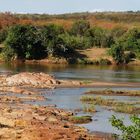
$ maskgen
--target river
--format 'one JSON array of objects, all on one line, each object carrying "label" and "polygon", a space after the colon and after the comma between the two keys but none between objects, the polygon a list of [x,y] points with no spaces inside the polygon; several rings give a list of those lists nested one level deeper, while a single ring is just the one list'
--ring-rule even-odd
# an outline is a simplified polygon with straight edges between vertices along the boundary
[{"label": "river", "polygon": [[[40,65],[36,64],[32,65],[27,64],[17,65],[13,65],[4,64],[0,65],[0,72],[3,73],[8,72],[12,73],[16,73],[25,71],[34,72],[43,72],[48,73],[55,76],[56,78],[60,79],[93,80],[99,81],[118,82],[140,82],[140,66],[128,66],[124,67],[108,66],[95,66],[77,65],[79,66],[73,65]],[[39,102],[35,102],[32,104],[45,105],[52,104],[56,104],[58,108],[63,108],[65,109],[74,111],[76,109],[82,109],[83,105],[80,101],[80,97],[82,96],[85,91],[94,90],[103,90],[103,88],[59,88],[54,90],[42,89],[38,90],[44,94],[41,94],[49,99],[46,101]],[[126,124],[130,124],[129,116],[128,114],[120,113],[116,113],[99,106],[96,106],[97,113],[88,113],[80,112],[76,115],[91,115],[93,120],[91,123],[80,125],[85,127],[90,130],[88,131],[94,132],[115,133],[120,133],[120,132],[113,128],[109,122],[109,118],[113,115],[115,115],[119,117],[120,118],[124,118],[124,120]],[[140,101],[140,97],[120,96],[101,96],[104,98],[110,98],[123,101]],[[129,88],[121,87],[122,90],[140,90],[140,86],[139,88]],[[120,88],[112,88],[115,90],[120,90]],[[28,102],[26,103],[30,103],[32,102]]]}]

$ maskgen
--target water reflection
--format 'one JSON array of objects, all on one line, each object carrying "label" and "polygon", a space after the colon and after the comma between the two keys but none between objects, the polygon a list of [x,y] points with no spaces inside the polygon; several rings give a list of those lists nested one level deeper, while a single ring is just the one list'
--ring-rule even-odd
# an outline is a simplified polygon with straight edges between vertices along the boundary
[{"label": "water reflection", "polygon": [[56,78],[63,79],[85,79],[90,80],[109,81],[113,81],[119,82],[117,81],[124,82],[140,82],[140,66],[96,66],[78,65],[54,65],[48,64],[48,65],[30,64],[12,64],[14,65],[6,64],[1,64],[0,67],[0,71],[10,71],[16,73],[24,71],[33,72],[43,72],[51,74],[56,76]]}]

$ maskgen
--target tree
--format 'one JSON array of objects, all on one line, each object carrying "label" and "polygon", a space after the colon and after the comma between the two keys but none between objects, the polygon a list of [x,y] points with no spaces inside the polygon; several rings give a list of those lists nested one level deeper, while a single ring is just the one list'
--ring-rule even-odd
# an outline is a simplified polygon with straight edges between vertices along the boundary
[{"label": "tree", "polygon": [[110,47],[109,53],[113,58],[115,62],[117,65],[122,64],[127,64],[131,61],[132,61],[133,58],[135,58],[135,54],[132,52],[131,51],[127,52],[125,50],[123,46],[118,42],[116,44],[112,45],[111,49]]},{"label": "tree", "polygon": [[128,63],[135,58],[140,58],[140,30],[135,28],[133,29],[132,29],[127,32],[121,37],[117,40],[116,40],[115,44],[113,44],[110,50],[109,51],[109,52],[112,56],[117,64],[126,64]]},{"label": "tree", "polygon": [[114,44],[109,51],[109,53],[113,58],[116,63],[116,64],[120,64],[124,63],[124,51],[122,46],[118,43],[119,44]]},{"label": "tree", "polygon": [[112,37],[109,31],[99,27],[92,27],[94,28],[90,28],[86,33],[86,35],[89,39],[91,44],[91,46],[102,47],[110,47],[114,42]]},{"label": "tree", "polygon": [[73,25],[70,32],[72,32],[70,33],[76,36],[84,36],[87,31],[90,27],[90,23],[88,21],[84,20],[78,20],[80,21],[76,21]]},{"label": "tree", "polygon": [[59,41],[60,41],[58,37],[60,35],[64,33],[65,32],[63,28],[63,27],[52,24],[45,26],[42,28],[41,29],[41,33],[40,31],[41,36],[42,44],[45,48],[49,56],[52,56],[57,54],[59,50],[59,48],[61,48],[60,44],[59,46]]},{"label": "tree", "polygon": [[[44,49],[42,45],[41,46],[41,42],[39,34],[37,28],[32,26],[26,25],[16,25],[9,28],[8,35],[6,39],[5,44],[6,48],[4,48],[3,52],[4,52],[6,56],[7,52],[7,50],[13,50],[14,53],[13,54],[19,59],[38,59],[44,55]],[[15,57],[14,55],[13,57]]]},{"label": "tree", "polygon": [[138,29],[134,28],[134,29],[129,30],[121,39],[120,41],[124,47],[126,51],[133,51],[131,52],[135,53],[136,57],[139,58],[140,58],[140,29]]}]

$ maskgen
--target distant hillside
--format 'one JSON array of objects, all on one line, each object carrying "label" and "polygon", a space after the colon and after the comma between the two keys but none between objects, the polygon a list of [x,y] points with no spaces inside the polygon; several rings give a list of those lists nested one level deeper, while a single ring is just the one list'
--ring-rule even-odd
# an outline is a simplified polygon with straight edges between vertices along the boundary
[{"label": "distant hillside", "polygon": [[94,25],[106,28],[111,29],[117,26],[123,26],[127,28],[138,27],[140,27],[140,12],[134,12],[131,11],[127,12],[103,12],[87,13],[89,12],[81,13],[64,14],[58,15],[39,14],[20,14],[2,13],[0,15],[0,26],[1,28],[7,26],[15,24],[28,24],[41,25],[45,25],[51,23],[53,23],[64,26],[66,28],[70,28],[73,23],[75,20],[79,19],[84,19],[90,22],[91,26],[95,26]]}]

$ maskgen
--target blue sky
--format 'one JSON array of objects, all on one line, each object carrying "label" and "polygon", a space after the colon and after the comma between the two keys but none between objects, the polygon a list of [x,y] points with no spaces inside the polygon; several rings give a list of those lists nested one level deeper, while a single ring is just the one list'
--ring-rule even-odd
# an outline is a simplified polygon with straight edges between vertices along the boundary
[{"label": "blue sky", "polygon": [[135,11],[140,10],[140,0],[0,0],[0,12],[11,11],[9,12],[24,13],[41,13],[56,14],[78,12],[83,12],[87,11],[91,12],[98,11],[124,11],[133,10]]}]

